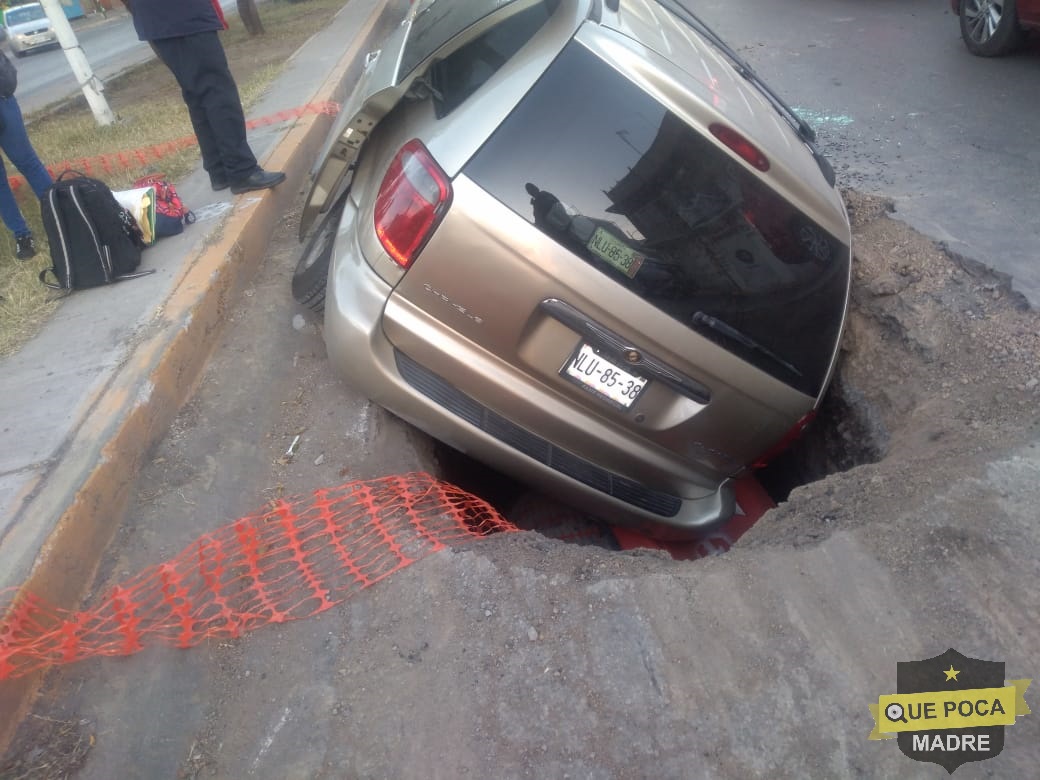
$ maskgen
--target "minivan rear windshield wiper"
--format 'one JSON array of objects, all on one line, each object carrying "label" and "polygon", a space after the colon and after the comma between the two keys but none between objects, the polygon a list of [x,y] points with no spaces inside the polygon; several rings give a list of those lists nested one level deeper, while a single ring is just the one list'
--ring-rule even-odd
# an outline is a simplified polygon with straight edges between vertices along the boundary
[{"label": "minivan rear windshield wiper", "polygon": [[799,377],[803,376],[802,372],[790,363],[742,332],[723,321],[709,315],[701,311],[697,311],[691,319],[695,324],[702,325],[742,345],[747,348],[761,353]]},{"label": "minivan rear windshield wiper", "polygon": [[810,150],[829,186],[835,186],[835,173],[832,166],[815,145],[816,134],[813,128],[780,98],[774,90],[759,77],[752,67],[697,16],[675,0],[655,0],[663,7],[684,22],[712,44],[729,59],[737,71],[762,94],[773,107],[797,133]]}]

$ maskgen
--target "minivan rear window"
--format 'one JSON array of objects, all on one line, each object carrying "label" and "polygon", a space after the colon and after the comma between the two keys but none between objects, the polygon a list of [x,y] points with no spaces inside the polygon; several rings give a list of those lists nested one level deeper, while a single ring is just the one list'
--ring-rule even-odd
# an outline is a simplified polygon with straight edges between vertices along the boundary
[{"label": "minivan rear window", "polygon": [[465,167],[465,173],[481,187],[592,266],[691,329],[807,395],[817,396],[825,381],[842,322],[849,269],[849,248],[781,197],[752,172],[578,42],[571,42],[516,108]]}]

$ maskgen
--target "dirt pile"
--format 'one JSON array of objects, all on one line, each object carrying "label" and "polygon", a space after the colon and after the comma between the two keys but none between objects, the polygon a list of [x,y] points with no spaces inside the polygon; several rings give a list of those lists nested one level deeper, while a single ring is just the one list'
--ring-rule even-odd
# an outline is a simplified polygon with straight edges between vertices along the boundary
[{"label": "dirt pile", "polygon": [[887,203],[849,193],[848,198],[856,238],[852,311],[843,376],[870,396],[887,419],[892,432],[920,433],[912,420],[929,421],[933,430],[955,438],[959,421],[974,441],[993,442],[987,431],[1004,436],[1003,428],[1017,428],[1025,415],[1035,414],[1040,402],[1040,318],[1010,286],[1010,280],[974,262],[948,253],[925,237],[886,217]]},{"label": "dirt pile", "polygon": [[[853,295],[839,370],[817,426],[793,454],[807,486],[799,489],[747,541],[758,544],[822,518],[827,526],[841,526],[835,520],[865,522],[911,504],[914,493],[929,494],[935,485],[975,473],[991,460],[1040,440],[1040,317],[1011,287],[1009,279],[975,262],[956,255],[890,217],[891,203],[849,191],[846,196],[854,231]],[[874,464],[831,481],[822,477],[863,464]]]},{"label": "dirt pile", "polygon": [[[798,488],[726,554],[682,564],[659,552],[620,553],[558,542],[530,532],[495,537],[431,556],[323,615],[198,648],[73,665],[59,673],[38,714],[95,728],[99,738],[78,777],[157,776],[210,777],[559,777],[594,778],[903,777],[917,771],[890,741],[871,743],[868,705],[895,688],[897,662],[927,658],[953,647],[973,657],[1006,662],[1008,677],[1035,677],[1040,615],[1035,583],[1040,574],[1040,461],[1037,382],[1040,317],[1021,307],[1003,280],[953,257],[889,217],[886,203],[849,194],[857,240],[855,295],[841,372],[817,435],[827,446],[805,445],[826,477]],[[1008,729],[1004,752],[991,763],[962,767],[957,777],[1031,777],[1040,758],[1040,718],[1034,713]],[[205,420],[254,403],[216,383],[211,389],[227,406],[205,412],[175,446],[187,453],[193,429],[216,458],[222,452]],[[222,497],[188,490],[200,506],[161,508],[164,528],[180,528]],[[315,420],[342,413],[342,396],[322,390],[302,403],[324,403]],[[270,340],[251,338],[252,363],[267,372]],[[279,392],[249,418],[271,420],[286,396]],[[40,735],[25,730],[14,755],[33,756]],[[226,460],[247,474],[243,444]],[[139,528],[143,554],[155,529]],[[260,306],[256,322],[274,319]],[[333,452],[331,440],[313,452]]]}]

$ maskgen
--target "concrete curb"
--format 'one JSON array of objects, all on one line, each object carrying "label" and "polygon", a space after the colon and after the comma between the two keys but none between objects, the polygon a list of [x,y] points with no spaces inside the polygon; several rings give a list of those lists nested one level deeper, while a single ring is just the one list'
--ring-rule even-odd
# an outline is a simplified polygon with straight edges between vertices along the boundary
[{"label": "concrete curb", "polygon": [[[60,606],[78,604],[89,588],[108,544],[121,524],[134,480],[150,448],[160,439],[200,380],[234,295],[255,274],[280,216],[291,209],[334,120],[330,115],[309,115],[299,118],[262,163],[266,169],[285,171],[288,180],[273,190],[239,196],[234,210],[195,257],[189,258],[152,328],[148,328],[95,402],[81,405],[89,410],[77,424],[67,452],[38,486],[24,507],[23,514],[59,518],[42,547],[21,589]],[[368,49],[387,7],[379,2],[359,26],[359,32],[310,101],[340,101],[350,79],[359,73],[360,55]],[[42,672],[0,684],[0,752],[5,751],[45,676]]]}]

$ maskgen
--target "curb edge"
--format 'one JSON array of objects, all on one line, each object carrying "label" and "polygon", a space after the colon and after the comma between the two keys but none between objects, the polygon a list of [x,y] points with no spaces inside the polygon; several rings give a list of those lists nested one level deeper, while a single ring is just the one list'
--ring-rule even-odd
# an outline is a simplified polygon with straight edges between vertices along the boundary
[{"label": "curb edge", "polygon": [[[76,604],[87,594],[107,547],[123,521],[134,478],[149,449],[160,439],[200,381],[235,293],[256,273],[279,217],[291,208],[334,119],[327,115],[310,115],[299,118],[261,163],[267,169],[285,171],[287,181],[273,190],[239,196],[233,213],[218,230],[218,239],[196,255],[163,305],[164,328],[137,344],[87,417],[75,427],[72,445],[38,492],[21,510],[26,514],[47,511],[49,503],[61,515],[44,542],[21,588],[56,604]],[[0,727],[0,755],[6,751],[46,676],[46,670],[0,684],[0,711],[7,715]],[[311,101],[334,101],[347,86],[352,65],[369,43],[386,7],[378,2],[359,26],[358,34],[313,96]],[[93,466],[81,465],[93,453]],[[84,450],[77,459],[71,449]]]}]

